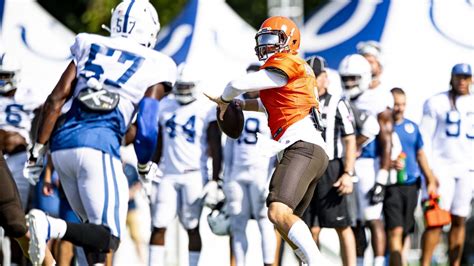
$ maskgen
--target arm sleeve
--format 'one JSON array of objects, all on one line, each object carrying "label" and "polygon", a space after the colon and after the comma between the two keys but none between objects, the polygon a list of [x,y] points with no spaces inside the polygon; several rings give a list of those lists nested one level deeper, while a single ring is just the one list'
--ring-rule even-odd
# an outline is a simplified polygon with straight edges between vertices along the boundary
[{"label": "arm sleeve", "polygon": [[134,146],[138,161],[139,164],[144,164],[150,161],[156,149],[156,144],[158,136],[158,123],[159,117],[158,113],[159,109],[159,102],[157,99],[145,97],[139,103],[137,118],[137,131],[134,143]]},{"label": "arm sleeve", "polygon": [[229,101],[241,94],[246,92],[263,90],[268,89],[281,87],[287,84],[287,77],[275,71],[263,69],[256,72],[250,73],[240,78],[230,82],[226,87],[223,92],[222,97],[224,100]]}]

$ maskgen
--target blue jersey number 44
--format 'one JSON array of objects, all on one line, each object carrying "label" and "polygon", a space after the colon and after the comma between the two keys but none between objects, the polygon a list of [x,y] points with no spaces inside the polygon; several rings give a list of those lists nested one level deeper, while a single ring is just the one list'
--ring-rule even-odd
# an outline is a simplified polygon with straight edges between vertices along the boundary
[{"label": "blue jersey number 44", "polygon": [[180,125],[175,122],[176,114],[173,114],[173,116],[165,122],[165,124],[166,130],[170,138],[175,138],[177,134],[176,131],[177,126],[181,127],[186,139],[189,142],[194,144],[196,131],[195,130],[195,122],[196,118],[194,115],[190,117],[184,125]]}]

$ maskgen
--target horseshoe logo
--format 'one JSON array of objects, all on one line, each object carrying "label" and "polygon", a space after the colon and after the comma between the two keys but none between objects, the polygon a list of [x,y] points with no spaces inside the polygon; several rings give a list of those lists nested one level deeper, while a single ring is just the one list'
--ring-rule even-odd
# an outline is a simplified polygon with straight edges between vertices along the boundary
[{"label": "horseshoe logo", "polygon": [[72,54],[67,57],[56,57],[38,50],[33,47],[29,41],[27,34],[27,28],[23,25],[19,25],[21,37],[22,42],[24,45],[29,51],[42,58],[53,61],[66,61],[72,59]]}]

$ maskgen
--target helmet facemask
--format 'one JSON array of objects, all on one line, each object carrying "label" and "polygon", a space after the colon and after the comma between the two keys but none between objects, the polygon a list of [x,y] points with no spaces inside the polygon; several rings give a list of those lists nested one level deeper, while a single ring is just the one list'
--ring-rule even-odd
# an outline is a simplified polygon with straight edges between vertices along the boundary
[{"label": "helmet facemask", "polygon": [[351,99],[353,99],[357,97],[364,92],[364,90],[361,86],[361,76],[359,75],[348,75],[346,76],[341,76],[341,79],[344,90],[345,95]]},{"label": "helmet facemask", "polygon": [[196,96],[197,92],[196,86],[197,84],[193,82],[183,82],[180,81],[176,82],[173,88],[173,95],[174,93],[176,99],[179,103],[183,105],[188,104],[196,100]]},{"label": "helmet facemask", "polygon": [[21,65],[17,58],[8,53],[0,53],[0,94],[4,94],[16,89],[20,80],[20,73]]},{"label": "helmet facemask", "polygon": [[15,78],[16,74],[16,72],[6,71],[0,71],[0,93],[6,93],[17,88],[17,79]]},{"label": "helmet facemask", "polygon": [[362,56],[358,54],[353,54],[345,57],[341,62],[339,68],[339,72],[346,96],[352,99],[356,98],[365,91],[369,89],[369,86],[372,79],[371,68],[369,62]]},{"label": "helmet facemask", "polygon": [[289,39],[285,32],[281,30],[274,30],[262,29],[257,32],[255,39],[256,41],[255,51],[258,58],[261,61],[268,59],[271,55],[275,53],[284,51],[289,50],[288,39]]}]

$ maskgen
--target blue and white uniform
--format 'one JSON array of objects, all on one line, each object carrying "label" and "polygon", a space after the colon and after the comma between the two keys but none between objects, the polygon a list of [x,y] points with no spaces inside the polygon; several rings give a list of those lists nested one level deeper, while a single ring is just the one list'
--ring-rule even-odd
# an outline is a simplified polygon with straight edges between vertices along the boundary
[{"label": "blue and white uniform", "polygon": [[273,168],[275,161],[262,153],[261,146],[257,146],[257,142],[262,138],[271,139],[271,134],[267,123],[267,119],[265,114],[261,112],[252,112],[244,111],[244,128],[240,137],[236,140],[228,138],[224,147],[225,172],[224,177],[224,191],[226,198],[227,212],[230,216],[231,222],[232,249],[236,258],[236,265],[245,265],[245,257],[248,247],[248,243],[246,235],[246,229],[248,221],[252,217],[257,221],[262,238],[262,244],[261,242],[264,263],[269,264],[273,263],[276,246],[276,239],[272,223],[268,220],[267,209],[265,202],[268,195],[268,185],[270,174],[269,169]]},{"label": "blue and white uniform", "polygon": [[[27,144],[30,143],[30,136],[31,124],[34,116],[33,111],[36,105],[25,103],[14,98],[6,97],[0,97],[0,129],[9,132],[15,132],[22,136],[26,141]],[[12,174],[19,191],[20,196],[23,209],[26,210],[30,184],[23,174],[23,169],[24,165],[27,160],[27,151],[21,151],[13,154],[4,154],[8,166]]]},{"label": "blue and white uniform", "polygon": [[[360,156],[356,159],[355,166],[355,172],[359,180],[359,182],[356,188],[359,206],[358,211],[358,219],[362,221],[367,221],[379,219],[381,218],[383,203],[380,203],[372,205],[367,195],[374,185],[377,172],[380,168],[380,163],[378,159],[377,139],[374,139],[363,148]],[[360,110],[363,111],[377,119],[377,116],[388,108],[393,108],[393,97],[390,92],[384,88],[379,86],[379,87],[367,90],[355,100],[353,100],[353,104]]]},{"label": "blue and white uniform", "polygon": [[449,92],[444,92],[433,96],[425,102],[420,129],[426,144],[426,151],[429,162],[434,174],[438,179],[439,185],[438,192],[441,196],[440,206],[455,215],[465,217],[469,216],[474,180],[474,95],[472,94],[461,96],[456,96],[456,100]]},{"label": "blue and white uniform", "polygon": [[[104,224],[110,227],[113,235],[120,237],[121,231],[124,227],[128,198],[128,189],[127,180],[123,172],[119,149],[124,135],[130,123],[139,102],[148,88],[153,85],[160,83],[174,84],[176,77],[176,66],[172,59],[165,55],[145,47],[130,39],[119,37],[105,37],[97,35],[81,33],[77,35],[71,50],[77,73],[77,83],[74,89],[72,105],[66,116],[65,123],[55,131],[51,139],[51,147],[53,162],[59,175],[67,197],[72,207],[82,220],[97,224]],[[84,107],[77,97],[80,92],[88,87],[87,82],[92,78],[98,80],[106,90],[120,95],[118,106],[110,112],[98,112],[90,111]]]},{"label": "blue and white uniform", "polygon": [[171,95],[161,101],[160,105],[159,118],[163,142],[162,155],[159,166],[164,175],[159,182],[153,184],[151,200],[151,209],[152,223],[155,228],[167,228],[177,215],[185,229],[194,229],[198,224],[202,208],[202,204],[200,198],[204,184],[209,180],[203,168],[207,157],[207,130],[210,123],[216,120],[215,107],[211,102],[204,99],[198,99],[188,104],[182,105]]}]

